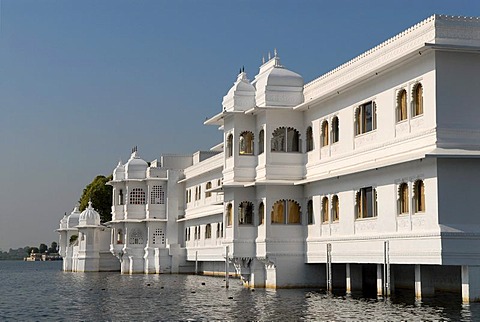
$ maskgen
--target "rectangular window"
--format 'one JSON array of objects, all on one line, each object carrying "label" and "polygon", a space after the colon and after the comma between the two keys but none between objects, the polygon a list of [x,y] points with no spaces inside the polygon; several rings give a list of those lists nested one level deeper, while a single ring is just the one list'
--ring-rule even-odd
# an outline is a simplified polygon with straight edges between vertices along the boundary
[{"label": "rectangular window", "polygon": [[376,106],[374,102],[370,101],[370,102],[360,105],[356,110],[356,135],[361,134],[369,132],[376,129]]},{"label": "rectangular window", "polygon": [[361,189],[357,193],[357,218],[369,218],[377,216],[377,207],[376,194],[376,190],[371,187],[366,187]]}]

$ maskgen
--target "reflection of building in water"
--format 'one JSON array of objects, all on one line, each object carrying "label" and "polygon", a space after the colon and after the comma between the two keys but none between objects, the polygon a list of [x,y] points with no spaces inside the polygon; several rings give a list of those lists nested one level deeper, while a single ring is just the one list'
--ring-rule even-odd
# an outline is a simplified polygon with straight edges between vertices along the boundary
[{"label": "reflection of building in water", "polygon": [[[413,287],[419,297],[432,294],[437,288],[461,291],[466,301],[480,298],[480,217],[475,214],[477,194],[473,188],[480,179],[480,132],[477,124],[480,117],[476,96],[480,83],[480,23],[478,19],[434,15],[306,85],[301,76],[282,66],[278,54],[263,64],[252,82],[242,70],[224,99],[222,111],[204,123],[220,127],[225,141],[209,150],[198,152],[191,156],[164,155],[149,165],[134,151],[126,164],[119,163],[109,184],[113,186],[112,221],[103,226],[96,223],[85,225],[73,223],[76,211],[61,224],[61,242],[66,270],[86,270],[89,250],[93,255],[99,250],[101,264],[106,244],[120,263],[122,273],[169,273],[198,271],[213,275],[225,273],[224,262],[227,256],[232,270],[250,287],[292,287],[307,286],[344,287],[349,292],[373,284],[379,294],[389,294],[397,287]],[[79,235],[94,234],[96,248],[86,248],[68,242],[76,228]],[[101,235],[108,231],[110,239],[103,244]]]}]

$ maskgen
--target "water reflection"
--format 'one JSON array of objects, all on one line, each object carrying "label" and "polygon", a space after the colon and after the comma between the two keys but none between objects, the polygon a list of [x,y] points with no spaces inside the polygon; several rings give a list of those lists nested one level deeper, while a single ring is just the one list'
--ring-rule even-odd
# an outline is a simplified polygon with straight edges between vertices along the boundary
[{"label": "water reflection", "polygon": [[395,296],[390,300],[379,300],[357,292],[348,297],[340,290],[336,290],[332,295],[320,290],[290,289],[281,290],[245,289],[238,280],[230,279],[230,288],[226,290],[224,278],[186,275],[121,275],[117,273],[65,273],[60,271],[61,263],[0,262],[0,277],[3,282],[0,285],[0,320],[78,321],[83,320],[143,320],[147,321],[166,320],[189,320],[193,321],[222,320],[242,321],[249,320],[287,321],[292,320],[356,320],[377,320],[470,321],[480,320],[480,304],[463,305],[458,294],[440,293],[433,298],[415,301],[412,290],[396,290]]}]

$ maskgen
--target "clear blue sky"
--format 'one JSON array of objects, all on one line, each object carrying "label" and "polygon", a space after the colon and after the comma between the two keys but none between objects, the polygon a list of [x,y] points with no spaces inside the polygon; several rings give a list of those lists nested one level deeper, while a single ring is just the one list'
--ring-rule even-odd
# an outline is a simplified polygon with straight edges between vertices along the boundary
[{"label": "clear blue sky", "polygon": [[470,16],[480,16],[480,1],[257,1],[198,1],[86,0],[78,1],[56,0],[0,0],[0,250],[49,243],[57,239],[56,228],[61,217],[75,206],[85,186],[98,174],[110,175],[119,159],[127,160],[132,146],[137,145],[141,156],[149,162],[163,153],[190,153],[213,146],[221,140],[221,133],[214,127],[203,126],[203,120],[221,111],[221,100],[235,79],[240,67],[244,65],[250,79],[256,74],[263,55],[277,48],[283,64],[310,81],[435,13]]}]

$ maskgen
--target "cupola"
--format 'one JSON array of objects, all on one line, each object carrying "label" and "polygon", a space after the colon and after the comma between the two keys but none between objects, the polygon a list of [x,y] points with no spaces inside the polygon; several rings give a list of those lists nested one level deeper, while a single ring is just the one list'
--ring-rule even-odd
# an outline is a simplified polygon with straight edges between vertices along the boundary
[{"label": "cupola", "polygon": [[76,206],[69,216],[67,218],[67,227],[65,228],[70,229],[75,228],[79,223],[79,217],[81,213],[80,212],[77,206]]},{"label": "cupola", "polygon": [[121,180],[125,179],[125,167],[120,160],[117,166],[113,171],[113,180]]},{"label": "cupola", "polygon": [[134,148],[131,155],[129,160],[128,161],[125,165],[125,179],[145,179],[146,177],[146,171],[148,167],[148,166],[147,162],[140,158],[137,153],[137,147],[134,147]]},{"label": "cupola", "polygon": [[99,226],[100,224],[100,215],[95,210],[92,206],[92,202],[90,200],[88,203],[88,207],[80,214],[79,219],[79,226]]},{"label": "cupola", "polygon": [[245,111],[254,107],[255,107],[255,87],[250,83],[244,70],[244,67],[240,71],[234,84],[228,92],[224,97],[222,103],[224,111]]},{"label": "cupola", "polygon": [[298,74],[285,68],[281,63],[276,51],[275,49],[273,58],[269,58],[269,60],[260,67],[259,74],[257,75],[252,83],[256,89],[256,94],[255,98],[257,106],[262,107],[292,107],[304,102],[303,90],[304,82],[303,77]]}]

